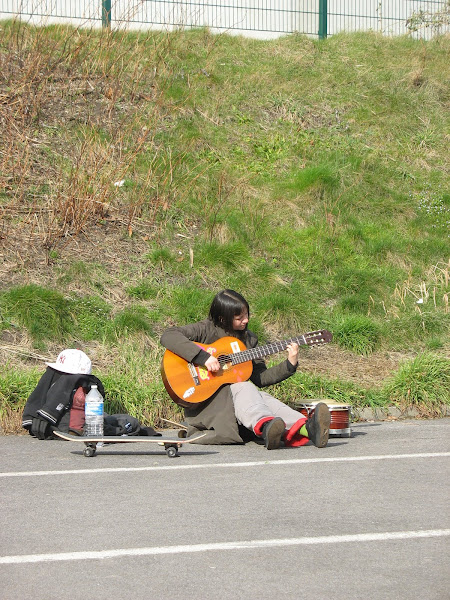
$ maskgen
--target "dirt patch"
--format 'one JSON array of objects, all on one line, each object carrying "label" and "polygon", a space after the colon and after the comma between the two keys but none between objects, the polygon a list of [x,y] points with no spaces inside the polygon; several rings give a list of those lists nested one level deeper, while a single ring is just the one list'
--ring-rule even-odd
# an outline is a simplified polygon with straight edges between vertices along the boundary
[{"label": "dirt patch", "polygon": [[110,216],[103,224],[86,227],[76,236],[61,237],[51,253],[44,247],[42,234],[38,231],[33,231],[32,222],[23,222],[17,225],[10,222],[3,236],[0,235],[0,275],[3,288],[30,283],[37,283],[43,286],[55,284],[55,273],[63,272],[75,261],[83,262],[87,265],[100,265],[106,273],[113,278],[118,276],[124,265],[129,264],[134,260],[140,260],[148,249],[146,238],[150,225],[142,224],[142,231],[138,228],[130,233],[126,224]]},{"label": "dirt patch", "polygon": [[413,356],[397,352],[381,352],[366,356],[359,356],[343,350],[336,346],[328,345],[300,354],[299,363],[299,370],[308,373],[351,382],[364,388],[380,387],[398,368],[402,361]]}]

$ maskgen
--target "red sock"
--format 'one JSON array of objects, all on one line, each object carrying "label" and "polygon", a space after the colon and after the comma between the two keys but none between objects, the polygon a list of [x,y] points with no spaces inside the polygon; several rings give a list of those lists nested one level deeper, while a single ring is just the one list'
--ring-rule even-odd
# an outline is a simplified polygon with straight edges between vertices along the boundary
[{"label": "red sock", "polygon": [[273,420],[274,417],[265,417],[261,419],[260,419],[254,427],[253,429],[255,434],[261,437],[262,435],[262,430],[265,423],[269,421]]},{"label": "red sock", "polygon": [[298,420],[286,433],[284,439],[285,445],[288,447],[297,447],[305,445],[310,441],[308,437],[301,435],[299,432],[302,426],[306,423],[307,419],[308,418],[304,417]]}]

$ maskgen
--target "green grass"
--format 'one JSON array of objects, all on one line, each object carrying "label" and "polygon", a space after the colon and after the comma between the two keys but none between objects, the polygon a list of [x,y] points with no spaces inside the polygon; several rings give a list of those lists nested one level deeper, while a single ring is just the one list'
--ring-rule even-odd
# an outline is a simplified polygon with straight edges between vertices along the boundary
[{"label": "green grass", "polygon": [[308,374],[301,374],[272,388],[270,392],[282,401],[295,408],[302,400],[307,401],[321,399],[330,400],[342,404],[348,404],[357,408],[369,407],[374,408],[386,405],[386,395],[379,389],[368,389],[340,379],[336,380],[324,377],[315,376]]},{"label": "green grass", "polygon": [[100,297],[96,296],[75,297],[71,303],[71,312],[73,320],[73,330],[78,338],[87,342],[95,340],[102,340],[105,336],[105,327],[110,318],[111,312],[111,306]]},{"label": "green grass", "polygon": [[423,414],[433,415],[440,414],[442,406],[450,402],[450,360],[435,355],[428,352],[420,354],[413,360],[403,363],[396,374],[386,383],[385,392],[390,400],[404,408],[412,406],[419,407]]},{"label": "green grass", "polygon": [[152,334],[152,322],[156,316],[147,307],[137,304],[131,304],[123,309],[114,313],[111,305],[99,296],[86,296],[64,297],[56,291],[32,284],[27,286],[14,287],[0,294],[0,305],[2,309],[1,328],[6,329],[12,326],[17,329],[24,328],[33,340],[34,348],[45,349],[51,341],[70,346],[74,342],[108,341],[114,343],[136,333]]},{"label": "green grass", "polygon": [[45,340],[52,339],[62,343],[69,333],[71,328],[71,320],[68,316],[69,303],[65,297],[58,291],[41,287],[34,284],[30,284],[9,289],[0,295],[0,305],[4,324],[9,322],[17,327],[22,327],[27,330],[35,342],[37,348],[42,347]]},{"label": "green grass", "polygon": [[450,360],[429,352],[419,354],[416,358],[403,361],[397,372],[387,379],[382,387],[369,389],[347,381],[301,373],[275,386],[271,390],[278,398],[293,406],[304,400],[319,399],[330,399],[338,403],[349,404],[355,407],[385,407],[392,404],[397,405],[403,410],[416,408],[422,416],[441,416],[443,407],[450,404]]},{"label": "green grass", "polygon": [[35,387],[42,374],[38,369],[16,370],[11,365],[7,364],[0,368],[0,421],[3,432],[16,432],[20,430],[22,418],[22,413],[27,399]]},{"label": "green grass", "polygon": [[331,326],[334,336],[334,340],[342,347],[361,355],[370,355],[376,348],[380,338],[380,329],[374,321],[368,317],[360,315],[350,315],[342,318]]},{"label": "green grass", "polygon": [[[226,287],[236,288],[249,299],[252,311],[251,326],[264,341],[325,327],[333,331],[335,345],[362,356],[393,351],[416,356],[432,351],[437,360],[449,357],[449,276],[450,194],[448,186],[448,37],[422,42],[407,37],[384,38],[374,33],[342,34],[318,42],[296,34],[267,42],[223,35],[215,37],[206,30],[136,33],[79,30],[58,26],[35,28],[16,21],[1,24],[0,57],[6,68],[0,72],[0,115],[5,126],[1,136],[0,203],[5,218],[0,237],[8,241],[5,257],[9,273],[0,290],[0,331],[43,351],[79,343],[85,350],[104,348],[103,375],[115,389],[128,385],[138,399],[134,412],[138,415],[148,384],[150,397],[162,402],[153,365],[144,362],[140,367],[151,382],[135,389],[130,366],[114,383],[115,360],[128,347],[158,348],[159,335],[166,326],[203,318],[216,291]],[[286,383],[286,398],[320,391],[369,403],[390,401],[377,390],[353,390],[348,382],[317,382],[298,390]]]}]

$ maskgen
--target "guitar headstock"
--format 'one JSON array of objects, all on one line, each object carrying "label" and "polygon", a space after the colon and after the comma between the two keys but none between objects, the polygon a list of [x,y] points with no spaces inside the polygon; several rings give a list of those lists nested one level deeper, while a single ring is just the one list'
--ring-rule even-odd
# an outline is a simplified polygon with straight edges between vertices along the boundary
[{"label": "guitar headstock", "polygon": [[327,330],[317,330],[319,331],[310,332],[303,335],[305,342],[308,346],[312,346],[331,342],[333,337],[331,332]]}]

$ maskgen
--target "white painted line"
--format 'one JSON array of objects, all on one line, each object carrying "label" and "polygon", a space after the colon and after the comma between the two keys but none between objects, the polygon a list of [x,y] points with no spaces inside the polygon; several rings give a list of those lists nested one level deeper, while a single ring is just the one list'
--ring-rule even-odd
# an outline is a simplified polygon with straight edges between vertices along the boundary
[{"label": "white painted line", "polygon": [[445,537],[450,535],[450,528],[440,530],[405,531],[326,536],[279,539],[257,540],[187,545],[117,549],[98,551],[82,551],[58,553],[4,556],[0,558],[0,564],[16,564],[101,559],[108,559],[132,556],[144,556],[172,554],[187,554],[203,552],[252,549],[260,549],[280,547],[327,544],[378,542],[393,540]]},{"label": "white painted line", "polygon": [[438,452],[434,453],[421,453],[409,454],[338,457],[278,460],[269,460],[246,462],[187,464],[181,464],[162,466],[97,468],[87,469],[10,472],[6,472],[0,473],[0,478],[11,477],[29,477],[59,475],[74,475],[107,473],[153,471],[184,470],[194,470],[205,469],[258,467],[270,465],[290,465],[347,462],[373,461],[380,460],[409,459],[427,458],[446,457],[450,456],[450,452]]}]

